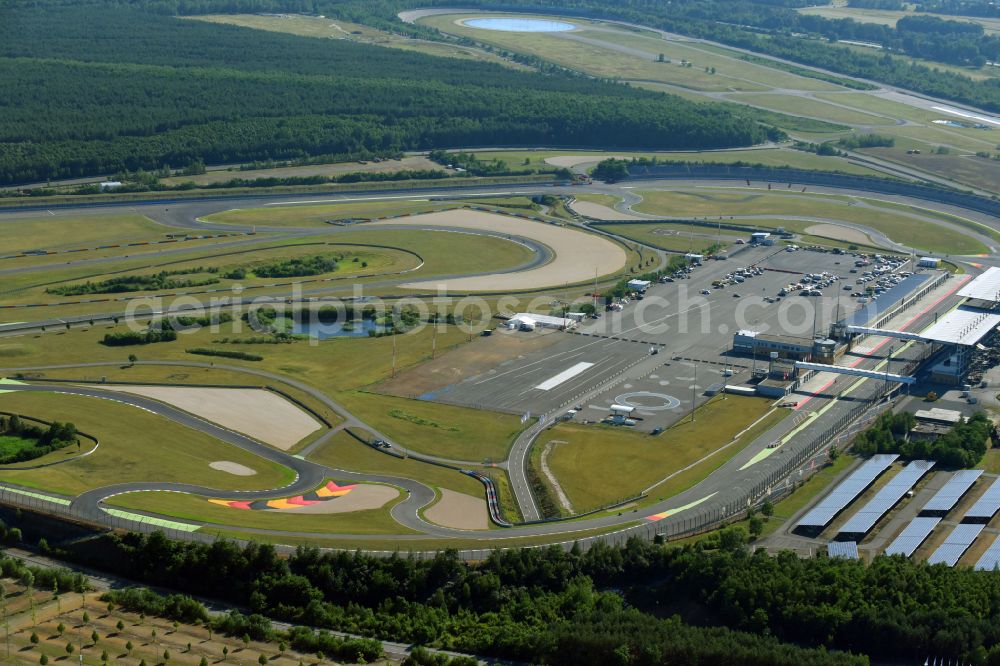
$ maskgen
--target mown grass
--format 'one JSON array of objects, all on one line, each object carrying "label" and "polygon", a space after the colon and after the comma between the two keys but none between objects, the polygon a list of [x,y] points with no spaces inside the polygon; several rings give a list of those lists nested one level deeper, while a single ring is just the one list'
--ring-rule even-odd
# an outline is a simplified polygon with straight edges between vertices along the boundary
[{"label": "mown grass", "polygon": [[[268,489],[287,485],[295,478],[292,470],[143,410],[100,398],[40,392],[8,392],[0,395],[0,409],[41,419],[71,422],[80,430],[98,438],[101,446],[91,455],[79,458],[76,445],[55,452],[31,462],[37,464],[74,458],[62,464],[31,470],[0,470],[0,480],[69,495],[76,495],[88,490],[118,483],[148,481],[187,483],[228,490]],[[256,470],[256,475],[243,477],[212,469],[208,465],[216,461],[232,461]]]},{"label": "mown grass", "polygon": [[700,251],[715,244],[718,238],[724,245],[731,243],[735,237],[748,236],[750,232],[742,232],[726,229],[719,230],[710,226],[702,226],[679,223],[655,223],[653,224],[592,224],[593,227],[669,251],[679,252]]},{"label": "mown grass", "polygon": [[344,470],[414,479],[432,487],[444,488],[479,497],[484,493],[482,484],[473,478],[450,469],[409,459],[404,460],[381,452],[359,442],[348,433],[341,431],[333,436],[329,441],[308,456],[311,461],[328,467],[334,470]]},{"label": "mown grass", "polygon": [[207,15],[189,18],[216,23],[222,23],[256,29],[288,33],[307,37],[343,39],[404,50],[416,51],[437,56],[477,60],[501,64],[518,69],[525,69],[524,67],[483,50],[455,45],[409,38],[379,30],[366,25],[334,19],[299,15],[269,16],[239,14],[235,15]]},{"label": "mown grass", "polygon": [[414,532],[398,524],[389,513],[392,506],[405,498],[402,494],[381,508],[332,514],[302,514],[287,510],[271,511],[248,511],[215,505],[203,497],[176,493],[158,492],[141,492],[114,496],[107,504],[135,511],[142,511],[183,520],[210,523],[204,530],[211,531],[213,526],[274,530],[285,532],[302,532],[360,534],[405,534]]},{"label": "mown grass", "polygon": [[[693,192],[683,192],[663,190],[643,191],[644,200],[633,208],[645,213],[700,217],[762,215],[812,217],[857,223],[879,231],[895,241],[945,254],[977,254],[987,252],[986,246],[956,230],[927,221],[916,219],[876,205],[867,205],[867,199],[862,197],[825,196],[799,192],[761,191],[732,192],[701,189]],[[790,220],[783,225],[792,230],[804,226],[802,221]],[[921,209],[911,208],[909,212],[915,215],[921,214]]]},{"label": "mown grass", "polygon": [[457,460],[476,462],[505,459],[514,440],[524,427],[517,416],[439,403],[359,391],[340,393],[339,399],[355,414],[364,421],[415,452]]},{"label": "mown grass", "polygon": [[[600,507],[638,494],[673,472],[683,468],[730,441],[739,432],[761,417],[770,409],[771,401],[759,398],[740,397],[712,400],[700,409],[694,422],[686,419],[656,437],[618,427],[598,425],[559,424],[539,436],[536,446],[543,446],[549,442],[557,442],[547,458],[549,466],[577,513]],[[653,490],[659,496],[665,496],[663,489],[658,487]],[[738,446],[730,449],[733,455],[740,450]]]},{"label": "mown grass", "polygon": [[51,215],[44,213],[40,215],[25,214],[4,218],[0,226],[0,246],[3,254],[14,254],[20,251],[43,249],[72,249],[96,244],[100,245],[162,239],[169,233],[178,233],[177,229],[161,225],[144,216],[132,214],[118,215]]},{"label": "mown grass", "polygon": [[[593,156],[599,159],[610,157],[657,159],[662,162],[713,163],[732,163],[741,162],[768,166],[797,168],[824,171],[839,171],[864,175],[875,174],[872,170],[837,157],[825,157],[802,151],[784,148],[751,148],[740,150],[727,150],[655,152],[576,150],[543,149],[539,150],[518,150],[472,151],[479,159],[488,160],[498,159],[506,162],[512,167],[526,166],[535,169],[553,169],[558,168],[544,161],[549,158],[564,156]],[[605,197],[609,195],[580,194],[576,197],[585,201],[592,196]]]},{"label": "mown grass", "polygon": [[632,522],[611,527],[588,529],[542,536],[504,537],[500,531],[490,534],[497,537],[489,540],[470,538],[420,538],[374,539],[356,538],[346,539],[324,538],[324,534],[309,538],[279,536],[241,532],[237,529],[220,530],[210,529],[202,530],[226,539],[240,539],[288,545],[307,545],[330,548],[367,550],[404,553],[410,551],[435,551],[449,549],[483,550],[484,558],[493,550],[537,546],[555,543],[571,543],[575,540],[617,532],[637,524]]},{"label": "mown grass", "polygon": [[851,125],[882,126],[890,127],[896,125],[893,119],[823,102],[805,97],[782,94],[753,93],[730,96],[731,100],[764,108],[782,113],[805,116],[836,123]]}]

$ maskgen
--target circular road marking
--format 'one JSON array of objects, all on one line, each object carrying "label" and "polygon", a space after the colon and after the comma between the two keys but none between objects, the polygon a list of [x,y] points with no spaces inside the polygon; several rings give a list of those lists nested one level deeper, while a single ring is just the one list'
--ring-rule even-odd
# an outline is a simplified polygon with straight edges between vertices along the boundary
[{"label": "circular road marking", "polygon": [[660,411],[672,409],[680,406],[680,401],[676,398],[667,394],[655,393],[647,391],[638,391],[619,395],[615,398],[615,402],[622,405],[635,408],[642,411]]}]

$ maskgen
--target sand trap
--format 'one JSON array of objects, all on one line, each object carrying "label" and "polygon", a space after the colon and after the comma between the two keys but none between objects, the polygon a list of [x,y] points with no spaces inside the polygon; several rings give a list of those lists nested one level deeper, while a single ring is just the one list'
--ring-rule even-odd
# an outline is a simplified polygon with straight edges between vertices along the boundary
[{"label": "sand trap", "polygon": [[626,159],[622,156],[594,155],[565,155],[551,157],[544,159],[545,163],[562,168],[571,168],[581,164],[598,163],[606,159],[616,159],[621,160]]},{"label": "sand trap", "polygon": [[251,468],[235,462],[229,461],[216,461],[209,464],[211,468],[219,471],[223,471],[238,476],[251,476],[256,474],[256,471]]},{"label": "sand trap", "polygon": [[574,229],[496,214],[461,209],[375,222],[365,226],[400,226],[459,228],[520,236],[542,243],[553,250],[555,257],[548,263],[540,267],[520,272],[491,274],[475,277],[459,278],[436,281],[432,280],[402,284],[403,288],[457,291],[508,291],[527,290],[594,280],[595,271],[600,275],[616,272],[625,266],[627,257],[624,249],[608,239]]},{"label": "sand trap", "polygon": [[267,509],[267,511],[279,511],[284,513],[315,514],[332,514],[377,509],[398,497],[399,493],[394,487],[375,484],[358,484],[349,493],[337,498],[291,509]]},{"label": "sand trap", "polygon": [[430,508],[425,511],[425,518],[439,525],[458,529],[481,530],[488,529],[489,525],[487,502],[483,499],[445,489],[441,489],[442,498]]},{"label": "sand trap", "polygon": [[594,202],[584,201],[575,201],[570,206],[574,211],[582,215],[593,219],[602,220],[652,220],[653,218],[645,217],[629,213],[620,212],[608,206]]},{"label": "sand trap", "polygon": [[804,231],[808,234],[845,242],[859,244],[870,245],[874,244],[871,238],[862,231],[852,228],[834,224],[817,224],[809,227]]},{"label": "sand trap", "polygon": [[252,437],[282,450],[286,450],[322,426],[308,413],[273,393],[262,389],[243,389],[153,386],[113,386],[101,385],[102,390],[116,391],[144,396],[166,403],[217,424]]}]

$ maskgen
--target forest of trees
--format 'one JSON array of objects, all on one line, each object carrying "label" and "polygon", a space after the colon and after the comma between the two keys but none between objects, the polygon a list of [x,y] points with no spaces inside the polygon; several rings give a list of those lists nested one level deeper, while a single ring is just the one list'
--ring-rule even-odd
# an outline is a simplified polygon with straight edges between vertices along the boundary
[{"label": "forest of trees", "polygon": [[[792,0],[753,1],[749,0],[675,0],[667,4],[656,0],[628,0],[611,4],[600,0],[467,0],[383,0],[379,2],[315,0],[316,9],[331,13],[350,14],[353,19],[391,28],[396,13],[402,9],[435,5],[491,8],[511,7],[552,13],[621,20],[711,40],[843,74],[876,81],[1000,112],[1000,79],[976,80],[957,73],[917,64],[893,55],[891,51],[952,64],[976,66],[1000,60],[1000,37],[982,32],[981,27],[962,22],[943,20],[932,22],[909,16],[900,28],[848,19],[830,19],[816,15],[798,13],[795,8],[815,3]],[[887,51],[856,50],[830,43],[837,40],[863,41],[883,45]]]},{"label": "forest of trees", "polygon": [[45,427],[26,422],[16,414],[9,417],[0,417],[0,464],[8,464],[35,459],[78,442],[78,434],[75,425],[71,423],[54,422]]},{"label": "forest of trees", "polygon": [[[753,111],[700,103],[562,72],[547,74],[519,71],[488,63],[437,57],[338,40],[321,40],[178,19],[126,7],[145,7],[151,3],[84,2],[70,3],[38,1],[21,10],[5,8],[0,30],[0,85],[4,90],[4,122],[0,127],[0,184],[204,163],[209,164],[364,152],[394,154],[404,150],[483,145],[548,145],[682,149],[751,145],[783,134],[754,120]],[[202,4],[224,12],[227,2]]]},{"label": "forest of trees", "polygon": [[914,4],[917,11],[963,16],[995,18],[1000,16],[1000,4],[986,0],[919,0]]},{"label": "forest of trees", "polygon": [[858,436],[853,443],[854,450],[861,455],[870,455],[876,453],[898,453],[908,458],[931,459],[953,468],[967,468],[975,466],[984,456],[989,446],[993,425],[983,412],[977,412],[966,422],[956,424],[950,431],[931,441],[921,438],[911,438],[907,436],[916,423],[915,417],[907,411],[895,414],[889,412],[880,416],[873,425]]},{"label": "forest of trees", "polygon": [[109,535],[79,544],[69,555],[80,561],[112,569],[135,580],[247,606],[253,613],[294,623],[535,663],[614,664],[867,664],[867,656],[884,661],[921,662],[930,655],[979,665],[1000,665],[1000,573],[915,563],[903,557],[879,557],[871,564],[823,557],[804,559],[790,553],[772,557],[762,550],[750,554],[745,529],[733,526],[693,545],[677,548],[633,539],[622,549],[598,544],[586,552],[549,548],[499,550],[477,565],[464,564],[450,551],[428,560],[300,549],[288,559],[279,558],[271,546],[172,542],[161,535]]}]

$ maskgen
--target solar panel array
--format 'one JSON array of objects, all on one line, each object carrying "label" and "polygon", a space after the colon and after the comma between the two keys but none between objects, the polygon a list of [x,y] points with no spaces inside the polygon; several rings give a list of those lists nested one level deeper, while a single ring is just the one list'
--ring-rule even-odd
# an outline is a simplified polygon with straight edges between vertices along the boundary
[{"label": "solar panel array", "polygon": [[968,548],[975,540],[986,526],[982,524],[968,524],[964,523],[956,526],[952,532],[927,560],[928,564],[946,563],[950,566],[954,566]]},{"label": "solar panel array", "polygon": [[885,551],[885,555],[902,555],[910,557],[942,519],[938,517],[917,517],[912,520],[888,547]]},{"label": "solar panel array", "polygon": [[981,570],[992,571],[1000,566],[1000,537],[998,537],[984,553],[976,564],[974,569]]},{"label": "solar panel array", "polygon": [[827,549],[829,557],[835,557],[849,559],[859,559],[857,541],[841,542],[833,541],[828,543]]},{"label": "solar panel array", "polygon": [[879,454],[873,456],[841,483],[828,495],[818,503],[797,523],[796,527],[816,527],[823,528],[839,513],[853,501],[882,473],[899,457],[894,454]]},{"label": "solar panel array", "polygon": [[935,512],[946,513],[952,509],[958,501],[968,490],[982,474],[982,470],[963,470],[955,473],[948,481],[923,508],[921,512]]},{"label": "solar panel array", "polygon": [[977,519],[987,523],[1000,509],[1000,479],[996,479],[991,485],[973,506],[965,514],[964,519]]},{"label": "solar panel array", "polygon": [[882,517],[891,510],[914,485],[925,474],[935,465],[933,461],[916,460],[910,463],[887,483],[878,493],[843,525],[840,530],[840,534],[867,534]]}]

